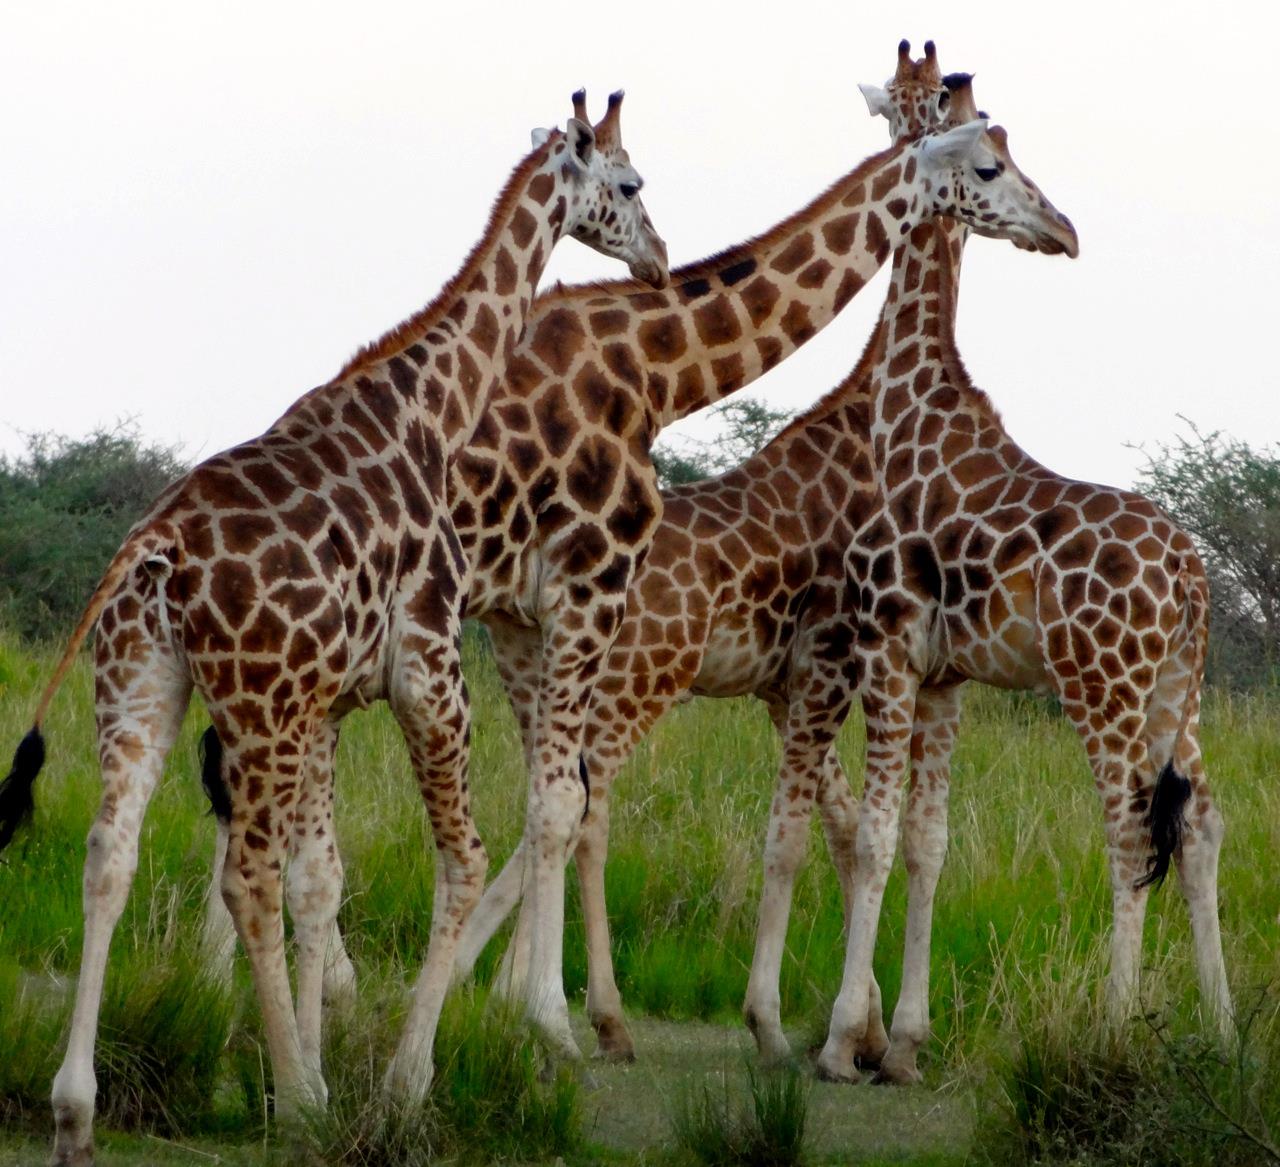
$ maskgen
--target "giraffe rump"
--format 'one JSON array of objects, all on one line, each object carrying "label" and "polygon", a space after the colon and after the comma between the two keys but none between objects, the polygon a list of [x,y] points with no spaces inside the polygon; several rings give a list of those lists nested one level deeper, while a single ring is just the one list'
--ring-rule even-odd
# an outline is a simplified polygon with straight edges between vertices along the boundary
[{"label": "giraffe rump", "polygon": [[1145,824],[1149,827],[1153,852],[1148,859],[1148,871],[1134,886],[1141,888],[1161,885],[1167,874],[1171,859],[1180,846],[1186,822],[1185,809],[1192,792],[1190,780],[1174,768],[1173,761],[1168,761],[1157,778]]},{"label": "giraffe rump", "polygon": [[44,739],[38,727],[33,727],[23,738],[16,749],[11,771],[0,785],[0,851],[4,850],[18,829],[31,818],[34,810],[33,786],[45,759]]},{"label": "giraffe rump", "polygon": [[231,818],[231,794],[222,772],[223,747],[215,726],[210,725],[201,737],[199,747],[202,785],[210,805],[210,812],[223,823],[229,823]]}]

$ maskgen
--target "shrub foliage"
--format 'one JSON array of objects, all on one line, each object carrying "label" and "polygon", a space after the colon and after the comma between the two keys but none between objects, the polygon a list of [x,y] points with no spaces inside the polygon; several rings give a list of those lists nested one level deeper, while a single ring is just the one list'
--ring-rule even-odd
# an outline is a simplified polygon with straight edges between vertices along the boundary
[{"label": "shrub foliage", "polygon": [[51,433],[29,434],[26,454],[16,458],[0,456],[0,615],[12,630],[27,640],[62,638],[76,620],[124,535],[166,485],[185,472],[186,466],[175,449],[147,443],[131,421],[75,439]]}]

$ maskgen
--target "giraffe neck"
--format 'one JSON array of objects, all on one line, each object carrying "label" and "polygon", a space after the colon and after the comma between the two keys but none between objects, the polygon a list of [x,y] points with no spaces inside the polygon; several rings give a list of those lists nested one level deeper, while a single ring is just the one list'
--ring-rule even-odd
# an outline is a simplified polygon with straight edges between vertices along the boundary
[{"label": "giraffe neck", "polygon": [[496,200],[485,232],[459,271],[429,305],[359,352],[342,371],[338,380],[359,391],[386,380],[393,385],[404,409],[423,414],[442,431],[449,456],[467,443],[524,328],[539,280],[564,227],[570,177],[563,163],[564,136],[556,134],[519,164]]},{"label": "giraffe neck", "polygon": [[[883,477],[893,448],[915,441],[922,443],[928,440],[915,432],[913,407],[922,406],[937,415],[968,412],[984,429],[989,423],[1002,430],[997,413],[984,393],[972,386],[955,345],[955,318],[962,250],[968,233],[964,225],[943,217],[917,226],[896,253],[892,279],[878,329],[879,349],[871,376],[874,396],[870,429],[876,471]],[[931,393],[945,381],[945,400],[930,400]],[[910,412],[913,418],[912,426],[902,427],[901,420]]]},{"label": "giraffe neck", "polygon": [[[910,222],[923,198],[915,145],[907,142],[872,157],[839,180],[813,202],[765,234],[672,273],[670,287],[661,291],[640,290],[634,284],[587,287],[576,291],[588,334],[596,336],[607,362],[648,396],[650,413],[660,427],[718,401],[761,376],[825,327],[888,259],[904,219]],[[620,342],[630,360],[613,350]]]},{"label": "giraffe neck", "polygon": [[[883,356],[886,333],[897,323],[900,308],[908,301],[926,297],[937,299],[939,288],[948,289],[948,314],[952,327],[959,290],[960,266],[968,229],[952,220],[938,220],[940,241],[935,250],[933,225],[927,223],[914,229],[906,242],[894,251],[890,288],[879,320],[854,369],[834,388],[786,427],[743,467],[745,471],[759,473],[770,465],[785,466],[791,461],[790,452],[794,446],[803,461],[812,433],[818,428],[865,444],[874,406],[874,373]],[[907,314],[918,309],[907,307]]]}]

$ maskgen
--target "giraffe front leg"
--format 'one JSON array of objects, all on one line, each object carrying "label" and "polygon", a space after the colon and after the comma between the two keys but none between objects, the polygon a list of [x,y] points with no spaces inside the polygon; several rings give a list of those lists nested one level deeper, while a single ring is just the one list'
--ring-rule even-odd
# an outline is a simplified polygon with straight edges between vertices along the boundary
[{"label": "giraffe front leg", "polygon": [[791,696],[785,707],[771,700],[770,716],[783,738],[782,755],[771,812],[764,858],[764,880],[759,911],[755,949],[743,1012],[765,1064],[784,1061],[790,1057],[790,1047],[782,1028],[780,1013],[780,975],[796,871],[805,857],[813,802],[824,784],[828,758],[852,700],[852,677],[846,675],[847,660],[811,659],[809,668],[793,681]]},{"label": "giraffe front leg", "polygon": [[[492,616],[486,623],[497,668],[519,729],[527,776],[531,777],[531,754],[534,739],[542,654],[542,630]],[[480,953],[523,897],[527,879],[528,847],[524,834],[516,849],[486,891],[467,923],[459,943],[455,966],[455,980],[469,979]],[[522,903],[520,918],[494,982],[494,990],[505,998],[521,997],[527,973],[528,955],[526,912]]]},{"label": "giraffe front leg", "polygon": [[784,750],[784,762],[771,810],[764,856],[764,881],[759,908],[755,947],[743,1010],[744,1019],[756,1042],[760,1058],[766,1065],[783,1063],[791,1057],[791,1049],[782,1027],[780,1013],[780,976],[795,875],[807,851],[809,821],[817,780],[812,759],[789,758]]},{"label": "giraffe front leg", "polygon": [[603,762],[594,759],[587,764],[591,782],[590,808],[574,854],[580,888],[588,962],[587,1013],[597,1038],[597,1058],[614,1062],[633,1062],[636,1058],[635,1047],[623,1015],[621,997],[614,975],[605,893],[604,870],[608,847],[609,819],[608,797],[611,780]]},{"label": "giraffe front leg", "polygon": [[866,1039],[871,1005],[872,961],[882,901],[894,854],[902,787],[909,769],[909,752],[918,682],[906,665],[905,652],[889,652],[870,661],[863,701],[867,735],[866,783],[858,821],[856,872],[842,986],[834,1004],[828,1037],[817,1061],[817,1073],[832,1081],[856,1081],[855,1056]]},{"label": "giraffe front leg", "polygon": [[889,1047],[881,1062],[878,1080],[899,1084],[914,1084],[923,1080],[916,1063],[919,1049],[929,1035],[929,989],[930,949],[934,896],[947,849],[947,818],[951,754],[959,721],[961,689],[923,689],[917,695],[914,732],[911,747],[914,771],[903,827],[903,853],[908,876],[908,909],[904,949],[902,986],[893,1019]]},{"label": "giraffe front leg", "polygon": [[416,983],[404,1031],[383,1082],[388,1095],[417,1104],[425,1100],[433,1078],[433,1046],[444,999],[452,978],[457,944],[468,917],[482,893],[488,860],[471,816],[467,775],[470,724],[467,692],[462,678],[455,624],[439,637],[404,637],[391,696],[393,711],[404,732],[431,824],[436,850],[436,878],[430,936],[426,960]]},{"label": "giraffe front leg", "polygon": [[[826,843],[840,883],[844,912],[844,930],[847,943],[857,860],[858,805],[853,797],[848,780],[834,748],[828,750],[824,763],[818,795],[818,802]],[[889,1044],[889,1037],[884,1023],[881,991],[873,973],[870,981],[867,1031],[855,1054],[856,1063],[861,1070],[878,1069]]]},{"label": "giraffe front leg", "polygon": [[[577,761],[561,757],[559,766],[543,766],[530,815],[529,846],[530,880],[527,896],[529,960],[525,991],[526,1015],[554,1056],[576,1064],[583,1058],[571,1031],[563,982],[563,957],[565,870],[569,849],[586,805],[585,791],[577,772]],[[550,752],[554,758],[558,752],[553,746]]]},{"label": "giraffe front leg", "polygon": [[[462,983],[471,977],[478,957],[511,912],[521,901],[525,884],[527,850],[523,837],[500,873],[486,888],[480,901],[468,920],[459,943],[455,961],[454,980]],[[498,979],[503,981],[502,993],[510,996],[509,977]],[[509,945],[507,956],[512,952]]]},{"label": "giraffe front leg", "polygon": [[583,726],[592,684],[622,616],[624,596],[597,599],[594,610],[560,606],[554,626],[544,631],[544,654],[537,708],[537,731],[532,750],[531,795],[527,826],[529,884],[526,890],[529,949],[529,967],[526,1001],[527,1015],[554,1055],[576,1062],[582,1057],[570,1030],[563,981],[564,869],[588,804],[590,776],[583,757]]}]

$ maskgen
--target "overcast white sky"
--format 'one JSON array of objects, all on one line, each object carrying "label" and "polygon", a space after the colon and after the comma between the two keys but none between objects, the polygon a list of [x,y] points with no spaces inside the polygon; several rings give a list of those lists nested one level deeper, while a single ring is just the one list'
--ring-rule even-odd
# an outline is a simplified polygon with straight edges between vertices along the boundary
[{"label": "overcast white sky", "polygon": [[[427,301],[475,242],[491,200],[536,126],[565,121],[570,91],[587,84],[594,117],[609,89],[625,85],[624,139],[647,181],[646,204],[678,265],[767,228],[887,141],[885,122],[869,119],[855,83],[886,80],[899,38],[936,39],[943,69],[975,71],[978,102],[1009,129],[1013,156],[1078,227],[1083,255],[1077,262],[1025,254],[1002,242],[975,239],[966,251],[959,338],[971,374],[998,402],[1011,434],[1045,463],[1074,476],[1128,485],[1142,459],[1124,444],[1170,440],[1180,414],[1262,444],[1280,440],[1275,349],[1280,193],[1274,55],[1280,23],[1275,4],[783,3],[406,3],[71,3],[7,0],[0,20],[0,452],[20,451],[23,430],[78,432],[132,415],[146,434],[201,457],[261,431],[299,394],[331,377],[352,351]],[[754,387],[773,406],[801,408],[829,389],[854,363],[884,298],[884,272],[832,326]],[[623,274],[622,266],[565,242],[548,276],[573,280]]]}]

